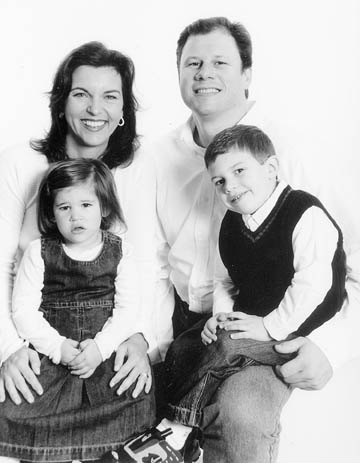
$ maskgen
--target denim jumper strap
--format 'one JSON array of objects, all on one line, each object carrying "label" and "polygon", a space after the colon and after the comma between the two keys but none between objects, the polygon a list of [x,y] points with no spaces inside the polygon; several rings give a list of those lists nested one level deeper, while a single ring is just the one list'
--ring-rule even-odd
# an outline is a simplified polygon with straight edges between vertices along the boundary
[{"label": "denim jumper strap", "polygon": [[[155,420],[155,407],[153,390],[148,394],[143,393],[135,399],[131,396],[132,388],[119,396],[116,392],[119,385],[111,390],[109,383],[114,374],[114,353],[109,359],[100,364],[90,378],[83,379],[71,374],[66,366],[53,364],[48,357],[42,357],[40,380],[44,390],[43,396],[37,396],[33,405],[25,402],[18,406],[8,399],[0,405],[0,455],[36,462],[62,462],[74,460],[96,460],[108,451],[117,449],[125,440],[153,425]],[[55,238],[42,238],[41,251],[45,267],[41,309],[48,323],[62,335],[77,341],[93,338],[112,314],[114,304],[115,282],[118,265],[122,257],[122,243],[120,238],[109,232],[103,231],[103,246],[99,255],[92,261],[77,261],[67,256],[59,239]]]}]

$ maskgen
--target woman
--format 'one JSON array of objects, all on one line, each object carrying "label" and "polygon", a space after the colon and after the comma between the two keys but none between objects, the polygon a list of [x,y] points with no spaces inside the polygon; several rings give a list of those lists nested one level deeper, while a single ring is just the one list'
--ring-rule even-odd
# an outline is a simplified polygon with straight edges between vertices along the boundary
[{"label": "woman", "polygon": [[[0,375],[0,401],[5,400],[5,389],[14,403],[20,403],[21,395],[29,402],[35,400],[30,387],[38,394],[42,393],[41,385],[35,375],[40,373],[40,363],[36,353],[27,347],[17,334],[11,320],[11,305],[12,277],[21,256],[28,243],[40,235],[36,222],[36,199],[38,186],[50,163],[61,160],[84,157],[101,159],[112,169],[128,227],[126,239],[134,246],[134,256],[137,262],[141,295],[147,292],[147,314],[151,311],[151,291],[153,280],[154,246],[152,242],[155,212],[154,192],[155,186],[147,161],[136,152],[138,145],[135,114],[137,103],[132,91],[134,72],[132,60],[120,53],[109,49],[97,42],[90,42],[72,51],[59,66],[50,95],[51,127],[45,139],[32,142],[30,147],[17,147],[3,153],[0,159],[0,227],[3,236],[0,245],[0,357],[2,364]],[[114,448],[130,436],[154,423],[153,394],[140,394],[144,388],[147,393],[151,390],[151,371],[146,352],[148,345],[142,334],[144,330],[140,319],[137,333],[120,346],[114,365],[115,374],[109,386],[113,386],[123,379],[117,394],[123,393],[135,382],[132,397],[122,417],[117,417],[118,437],[117,443],[103,437],[83,453],[88,438],[94,444],[94,435],[90,429],[86,432],[83,443],[62,444],[57,451],[57,460],[87,459],[98,458],[106,451]],[[150,413],[141,413],[141,401],[150,405]],[[67,452],[61,449],[65,445],[73,445],[73,449]],[[144,312],[142,319],[146,320],[148,315]]]}]

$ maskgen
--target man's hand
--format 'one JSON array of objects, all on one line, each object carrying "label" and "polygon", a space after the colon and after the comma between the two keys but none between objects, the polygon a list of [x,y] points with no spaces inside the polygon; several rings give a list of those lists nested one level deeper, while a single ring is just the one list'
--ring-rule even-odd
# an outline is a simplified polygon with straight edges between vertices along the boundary
[{"label": "man's hand", "polygon": [[97,367],[103,362],[102,357],[96,342],[94,339],[89,339],[82,341],[79,345],[81,352],[67,365],[70,369],[72,374],[76,375],[83,379],[89,378],[94,372]]},{"label": "man's hand", "polygon": [[287,383],[294,387],[306,390],[320,390],[325,386],[332,376],[333,372],[332,368],[326,356],[317,345],[307,338],[299,337],[292,340],[284,342],[274,347],[280,353],[293,353],[297,352],[297,356],[293,359],[281,366],[276,367],[277,374]]},{"label": "man's hand", "polygon": [[132,395],[135,399],[140,394],[143,388],[147,394],[151,390],[152,380],[151,368],[147,353],[148,345],[141,333],[137,333],[121,344],[118,349],[115,360],[114,369],[116,373],[110,382],[110,387],[113,387],[123,379],[124,380],[118,389],[116,394],[120,395],[124,392],[137,380],[137,383]]},{"label": "man's hand", "polygon": [[0,402],[4,402],[6,397],[5,389],[13,402],[18,405],[22,402],[21,395],[27,402],[32,403],[34,402],[34,397],[29,385],[30,385],[35,392],[40,395],[43,393],[42,387],[36,376],[40,374],[40,360],[37,352],[27,347],[23,347],[11,355],[9,357],[3,364],[0,370]]},{"label": "man's hand", "polygon": [[228,320],[219,324],[219,327],[228,330],[235,330],[239,332],[235,333],[232,333],[230,337],[233,339],[252,339],[260,341],[268,341],[272,340],[267,331],[265,327],[263,322],[263,318],[255,315],[251,315],[241,312],[232,312],[227,314],[228,316]]}]

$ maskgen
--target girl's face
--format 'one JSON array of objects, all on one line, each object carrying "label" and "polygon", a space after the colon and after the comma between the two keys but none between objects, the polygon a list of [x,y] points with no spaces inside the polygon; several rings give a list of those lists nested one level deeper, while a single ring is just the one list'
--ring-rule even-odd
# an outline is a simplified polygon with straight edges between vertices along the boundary
[{"label": "girl's face", "polygon": [[57,190],[55,194],[53,208],[54,218],[59,231],[63,237],[65,243],[70,247],[78,247],[85,248],[93,246],[101,242],[101,237],[100,227],[102,218],[101,207],[92,182],[81,183],[81,184]]},{"label": "girl's face", "polygon": [[68,127],[66,138],[66,146],[67,152],[71,158],[84,157],[98,157],[105,151],[111,135],[117,127],[123,113],[122,79],[118,72],[112,67],[97,67],[81,65],[72,74],[72,87],[65,104],[65,116]]}]

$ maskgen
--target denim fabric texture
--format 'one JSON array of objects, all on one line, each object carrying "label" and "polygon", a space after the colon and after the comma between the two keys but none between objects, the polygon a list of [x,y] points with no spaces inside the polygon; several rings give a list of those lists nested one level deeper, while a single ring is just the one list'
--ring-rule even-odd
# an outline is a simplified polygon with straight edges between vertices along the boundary
[{"label": "denim fabric texture", "polygon": [[[113,370],[115,353],[109,359],[102,363],[89,379],[81,379],[77,376],[71,375],[69,370],[63,365],[55,365],[46,357],[42,357],[40,380],[45,394],[36,397],[34,404],[23,403],[17,406],[9,399],[0,405],[0,455],[16,458],[28,461],[48,462],[76,460],[88,460],[100,458],[105,452],[115,449],[131,436],[143,431],[155,423],[155,407],[153,390],[148,394],[143,393],[135,399],[131,397],[133,388],[118,396],[116,392],[118,385],[111,390],[109,383],[114,374]],[[58,239],[42,239],[42,255],[45,265],[45,272],[42,304],[40,309],[50,324],[66,337],[79,341],[93,338],[112,314],[115,288],[114,283],[118,264],[122,255],[120,238],[108,232],[103,232],[103,248],[99,256],[91,262],[75,261],[66,255]]]}]

